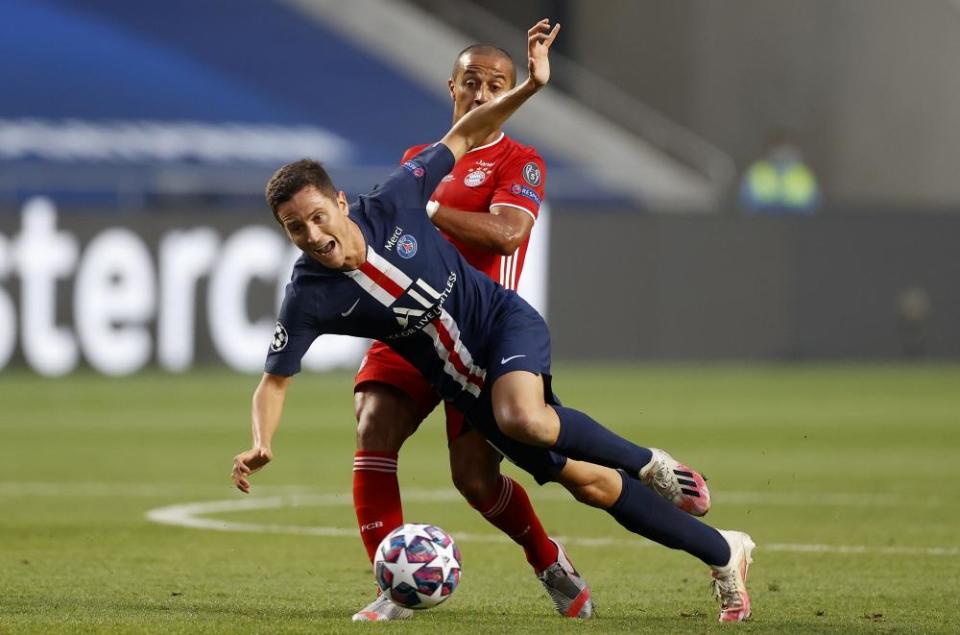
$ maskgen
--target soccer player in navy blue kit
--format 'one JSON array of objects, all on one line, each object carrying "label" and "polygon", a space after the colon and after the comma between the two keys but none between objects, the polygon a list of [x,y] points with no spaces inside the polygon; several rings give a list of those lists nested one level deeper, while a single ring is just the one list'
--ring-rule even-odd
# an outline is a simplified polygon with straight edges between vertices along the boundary
[{"label": "soccer player in navy blue kit", "polygon": [[[528,32],[528,79],[501,97],[466,114],[439,142],[397,168],[379,187],[350,206],[319,164],[306,159],[281,167],[267,185],[267,200],[290,240],[303,251],[288,286],[262,378],[252,400],[253,446],[235,457],[232,477],[239,490],[250,491],[249,476],[272,460],[272,438],[279,425],[286,391],[310,344],[322,333],[344,334],[381,340],[417,368],[444,399],[454,404],[494,447],[540,482],[558,481],[579,501],[604,510],[627,529],[670,548],[684,550],[710,566],[721,605],[720,621],[740,621],[749,617],[751,609],[745,582],[754,544],[746,533],[714,529],[681,510],[641,481],[642,472],[652,463],[652,451],[619,437],[582,412],[561,406],[551,391],[549,331],[539,314],[517,295],[470,267],[456,250],[434,227],[424,209],[435,187],[463,155],[501,125],[525,101],[546,84],[549,78],[548,51],[560,27],[543,19]],[[576,597],[556,598],[579,610],[591,602],[588,593]],[[561,552],[560,564],[575,581],[579,576]]]}]

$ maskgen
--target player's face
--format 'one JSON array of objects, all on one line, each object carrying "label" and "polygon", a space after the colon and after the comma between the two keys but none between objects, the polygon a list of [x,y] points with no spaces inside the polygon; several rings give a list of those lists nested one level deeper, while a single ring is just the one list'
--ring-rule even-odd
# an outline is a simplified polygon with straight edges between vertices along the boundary
[{"label": "player's face", "polygon": [[503,56],[486,54],[468,53],[461,57],[455,76],[449,80],[448,84],[454,104],[453,122],[455,122],[471,110],[497,97],[512,87],[514,72],[512,63]]},{"label": "player's face", "polygon": [[325,195],[315,187],[311,185],[300,190],[289,200],[278,207],[277,214],[289,239],[306,254],[324,266],[333,269],[340,269],[346,266],[353,242],[348,214],[348,207],[345,195],[341,190],[335,199]]}]

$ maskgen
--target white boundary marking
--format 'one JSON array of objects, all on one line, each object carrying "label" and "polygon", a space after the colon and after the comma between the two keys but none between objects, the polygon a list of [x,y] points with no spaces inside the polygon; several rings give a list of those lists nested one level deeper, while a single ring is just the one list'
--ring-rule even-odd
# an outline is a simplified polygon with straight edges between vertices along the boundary
[{"label": "white boundary marking", "polygon": [[[9,497],[92,497],[163,498],[204,495],[217,496],[233,491],[232,486],[226,485],[203,485],[176,483],[120,483],[98,482],[20,482],[0,481],[0,498]],[[268,486],[258,486],[258,491],[276,495],[283,494],[316,493],[317,490],[302,486]]]},{"label": "white boundary marking", "polygon": [[[350,505],[352,500],[350,496],[342,494],[304,495],[280,496],[221,500],[173,505],[150,510],[145,514],[148,520],[159,524],[220,531],[305,535],[329,537],[357,537],[358,529],[352,528],[301,526],[224,521],[202,517],[209,514],[293,507],[314,507]],[[769,543],[762,545],[762,550],[773,552],[939,556],[960,556],[960,547],[876,547],[857,545],[797,544],[793,543]],[[567,544],[589,547],[626,546],[635,547],[649,547],[655,543],[638,538],[591,538],[567,536],[556,537]],[[405,501],[434,502],[454,500],[459,496],[452,490],[414,490],[403,493]],[[508,543],[508,537],[498,534],[456,532],[457,540],[463,542]],[[560,497],[550,496],[554,500]]]},{"label": "white boundary marking", "polygon": [[[778,507],[851,507],[944,508],[957,505],[957,501],[934,496],[918,497],[907,494],[886,493],[882,494],[827,493],[760,491],[725,491],[712,494],[714,502],[725,505],[760,505]],[[233,491],[229,485],[199,485],[188,483],[169,483],[49,482],[30,482],[0,481],[0,497],[35,496],[129,497],[156,498],[191,495],[215,495]],[[460,500],[459,494],[454,489],[404,490],[404,497],[423,502]],[[261,494],[278,495],[319,495],[318,488],[294,485],[258,485],[256,491]],[[548,501],[569,500],[570,496],[563,489],[545,488],[531,493],[531,499]]]},{"label": "white boundary marking", "polygon": [[[299,507],[349,506],[353,498],[347,494],[317,494],[316,489],[302,486],[261,486],[256,491],[270,495],[171,505],[150,510],[145,514],[148,520],[159,524],[217,531],[305,535],[328,537],[357,537],[357,528],[303,526],[226,521],[203,517],[210,514]],[[160,498],[207,493],[214,495],[226,491],[227,487],[184,484],[82,482],[22,482],[0,481],[0,498],[33,497],[43,496]],[[952,502],[935,497],[918,498],[895,494],[862,495],[845,493],[749,492],[724,492],[713,497],[720,504],[808,507],[888,507],[925,508],[951,506]],[[763,550],[773,552],[940,556],[959,556],[959,547],[939,547],[838,545],[782,543],[761,544]],[[557,536],[566,543],[587,547],[626,546],[647,547],[654,544],[640,538],[594,538]],[[412,502],[447,502],[460,500],[459,494],[453,489],[412,489],[404,491],[404,500]],[[508,543],[508,539],[500,534],[458,532],[456,537],[463,542]],[[534,501],[553,501],[568,500],[569,494],[555,488],[536,492]]]}]

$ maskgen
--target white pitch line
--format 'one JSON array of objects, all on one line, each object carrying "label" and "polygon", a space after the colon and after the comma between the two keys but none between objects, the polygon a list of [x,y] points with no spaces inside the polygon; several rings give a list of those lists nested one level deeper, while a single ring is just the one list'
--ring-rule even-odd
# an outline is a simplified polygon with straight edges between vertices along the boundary
[{"label": "white pitch line", "polygon": [[[181,497],[188,495],[217,495],[232,492],[234,487],[226,482],[222,485],[172,483],[168,484],[156,483],[63,482],[28,482],[0,481],[0,497],[93,497],[160,498],[172,496]],[[318,489],[305,486],[258,486],[258,491],[280,494],[316,493]]]},{"label": "white pitch line", "polygon": [[[146,514],[148,520],[160,524],[217,531],[304,535],[331,537],[356,537],[359,531],[355,528],[324,527],[232,522],[202,517],[209,514],[293,507],[316,507],[350,505],[353,498],[342,494],[296,495],[222,500],[174,505],[149,510]],[[812,553],[953,556],[960,555],[960,547],[877,547],[853,545],[771,543],[760,546],[765,552]],[[654,544],[641,538],[593,538],[569,536],[557,536],[563,543],[587,547],[607,547],[611,546],[648,547]],[[413,490],[404,494],[406,501],[431,502],[458,498],[453,490]],[[509,539],[501,534],[455,532],[459,542],[508,543]]]},{"label": "white pitch line", "polygon": [[[942,507],[956,505],[958,501],[931,496],[920,497],[903,494],[874,494],[790,492],[775,491],[726,491],[713,493],[713,503],[725,505],[752,505],[794,507],[863,507],[867,508],[888,507]],[[231,485],[138,483],[83,482],[26,482],[0,481],[0,497],[41,496],[160,498],[170,496],[216,495],[234,490]],[[453,501],[461,498],[454,489],[414,490],[404,489],[404,498],[421,496],[424,501]],[[318,489],[308,486],[279,486],[259,485],[256,492],[274,495],[323,495]],[[543,488],[530,492],[533,501],[570,501],[570,495],[560,488]]]}]

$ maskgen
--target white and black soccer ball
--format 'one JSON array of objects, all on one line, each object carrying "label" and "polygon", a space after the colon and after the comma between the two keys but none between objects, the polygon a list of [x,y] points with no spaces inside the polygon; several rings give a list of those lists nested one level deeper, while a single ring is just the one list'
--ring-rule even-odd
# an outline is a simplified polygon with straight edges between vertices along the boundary
[{"label": "white and black soccer ball", "polygon": [[380,588],[395,604],[412,609],[424,609],[434,607],[447,599],[459,584],[461,572],[461,555],[451,536],[439,527],[427,524],[406,524],[397,528],[384,538],[377,549],[374,561],[375,577]]}]

